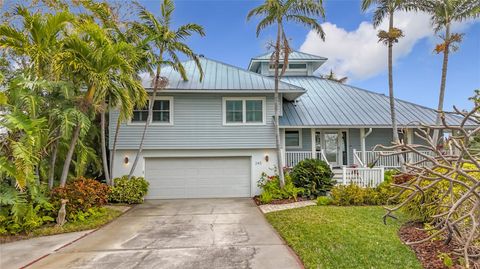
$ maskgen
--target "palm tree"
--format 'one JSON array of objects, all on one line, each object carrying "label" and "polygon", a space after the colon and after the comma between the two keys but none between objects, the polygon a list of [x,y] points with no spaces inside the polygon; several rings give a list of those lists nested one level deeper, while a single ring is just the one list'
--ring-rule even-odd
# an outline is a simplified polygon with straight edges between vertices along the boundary
[{"label": "palm tree", "polygon": [[52,68],[52,56],[58,53],[59,45],[66,30],[68,25],[72,24],[74,20],[74,16],[70,12],[66,11],[57,12],[53,14],[30,13],[28,9],[22,6],[16,6],[13,15],[21,17],[24,29],[18,29],[12,25],[4,24],[0,25],[0,47],[10,51],[15,55],[21,57],[25,56],[29,58],[29,63],[25,69],[32,72],[38,77],[49,78]]},{"label": "palm tree", "polygon": [[[19,29],[12,24],[4,24],[0,25],[0,47],[10,52],[14,57],[18,57],[25,64],[22,69],[26,73],[32,74],[38,79],[46,79],[58,81],[58,77],[54,77],[52,72],[54,56],[60,52],[60,45],[64,37],[69,25],[72,25],[74,21],[74,15],[67,11],[63,11],[45,14],[39,13],[32,13],[26,8],[20,5],[15,7],[13,15],[20,17],[22,21],[23,28]],[[51,164],[49,168],[49,185],[52,186],[59,140],[58,138],[63,133],[56,132],[52,132],[54,141],[51,145]],[[54,91],[43,92],[40,94],[51,101],[55,99],[55,104],[61,105],[65,99],[64,97],[58,99],[58,92]],[[46,101],[47,106],[41,109],[43,115],[48,114],[52,111],[51,102]],[[53,114],[47,117],[52,118]]]},{"label": "palm tree", "polygon": [[338,78],[336,74],[332,71],[334,70],[330,70],[330,72],[326,75],[322,75],[321,77],[325,79],[337,82],[343,84],[348,80],[348,77],[346,77]]},{"label": "palm tree", "polygon": [[[136,30],[135,23],[127,21],[122,21],[107,3],[99,4],[86,1],[80,3],[84,8],[92,13],[92,17],[98,19],[99,21],[107,31],[110,37],[115,42],[124,42],[135,45],[136,50],[131,52],[136,54],[134,58],[138,61],[131,62],[137,72],[149,71],[148,54],[148,42],[142,39],[140,35]],[[119,115],[114,133],[114,138],[112,151],[110,155],[110,161],[108,166],[104,162],[104,174],[110,173],[108,177],[113,176],[114,166],[114,161],[118,137],[121,123],[131,118],[133,111],[128,103],[123,103],[124,100],[131,101],[137,106],[144,106],[143,99],[137,96],[138,92],[126,88],[127,93],[130,97],[130,100],[123,98],[115,98],[115,95],[108,95],[106,99],[108,100],[108,107],[118,109]],[[105,148],[105,113],[101,113],[101,140],[102,148]],[[102,159],[107,160],[105,149],[102,153]],[[106,183],[113,184],[113,179]],[[104,111],[108,108],[105,103]]]},{"label": "palm tree", "polygon": [[[437,108],[438,112],[436,120],[436,126],[441,125],[441,115],[443,111],[444,99],[449,55],[450,51],[455,51],[459,48],[457,44],[461,42],[463,34],[451,33],[451,26],[453,22],[459,22],[478,17],[480,16],[480,2],[477,0],[416,0],[412,2],[412,8],[416,10],[427,12],[431,15],[431,21],[434,27],[435,34],[444,29],[445,32],[443,36],[440,36],[444,43],[437,45],[435,50],[438,54],[443,52],[443,58],[441,79],[438,104]],[[435,129],[433,137],[436,144],[438,140],[439,131]]]},{"label": "palm tree", "polygon": [[144,36],[150,47],[150,54],[151,66],[155,66],[156,69],[153,81],[153,91],[148,106],[148,114],[139,147],[134,161],[129,174],[129,178],[132,177],[142,151],[147,130],[150,124],[152,118],[154,101],[159,88],[164,88],[168,82],[165,78],[161,77],[161,70],[162,66],[169,66],[174,70],[178,72],[184,80],[188,80],[185,70],[177,54],[181,53],[194,60],[200,73],[200,80],[203,80],[203,71],[199,59],[189,47],[183,42],[186,38],[191,36],[196,33],[203,37],[205,34],[202,26],[193,23],[189,23],[181,26],[176,29],[172,29],[172,15],[175,8],[172,0],[163,0],[159,10],[161,10],[160,17],[156,17],[145,8],[137,4],[141,23],[135,24],[137,31]]},{"label": "palm tree", "polygon": [[[124,111],[132,111],[134,104],[124,89],[129,89],[136,97],[136,103],[146,103],[146,95],[136,73],[135,65],[137,61],[135,47],[131,44],[120,41],[113,41],[108,35],[104,29],[91,20],[85,20],[78,24],[76,32],[63,41],[63,51],[56,60],[59,72],[70,74],[76,79],[80,79],[86,89],[85,93],[78,103],[79,109],[85,114],[100,112],[101,114],[105,113],[105,101],[108,96],[111,102],[122,104]],[[76,123],[63,168],[60,180],[60,187],[65,185],[73,155],[82,127],[81,123]],[[110,182],[108,167],[106,156],[105,137],[101,133],[102,137],[102,158],[106,180]],[[105,131],[105,117],[102,115],[102,133]]]},{"label": "palm tree", "polygon": [[[277,29],[275,45],[273,45],[274,51],[271,57],[275,71],[274,79],[275,79],[274,107],[275,113],[274,119],[277,154],[277,161],[280,183],[282,189],[285,183],[283,169],[282,150],[280,141],[279,118],[279,109],[280,105],[279,94],[279,81],[285,72],[288,65],[288,58],[290,51],[289,42],[286,34],[284,30],[284,22],[291,22],[299,23],[314,30],[324,40],[325,34],[321,26],[317,21],[315,17],[325,18],[325,13],[321,0],[317,1],[313,0],[264,0],[266,2],[248,12],[247,19],[248,20],[255,16],[261,17],[261,21],[257,24],[256,32],[257,38],[260,32],[269,26],[276,24]],[[279,71],[280,59],[283,58],[283,68]]]},{"label": "palm tree", "polygon": [[[398,133],[398,129],[396,117],[395,102],[393,82],[393,44],[398,42],[398,40],[404,35],[400,29],[394,27],[394,12],[402,10],[406,10],[407,8],[404,0],[363,0],[361,8],[364,12],[372,6],[376,7],[373,18],[373,24],[375,28],[379,26],[384,19],[388,17],[389,22],[388,31],[381,30],[378,34],[379,40],[388,46],[388,74],[389,94],[390,110],[392,126],[392,139],[395,144],[399,144],[400,142]],[[402,168],[403,169],[404,160],[402,155],[399,155],[399,161]]]}]

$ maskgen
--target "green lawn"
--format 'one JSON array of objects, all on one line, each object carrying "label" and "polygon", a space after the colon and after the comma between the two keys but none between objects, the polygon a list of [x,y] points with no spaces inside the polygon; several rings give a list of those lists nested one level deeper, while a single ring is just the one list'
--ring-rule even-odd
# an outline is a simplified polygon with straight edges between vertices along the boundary
[{"label": "green lawn", "polygon": [[333,268],[337,269],[346,268],[378,268],[422,268],[414,253],[398,239],[397,233],[402,221],[389,220],[387,225],[383,225],[382,216],[385,210],[380,207],[355,207],[312,206],[303,208],[268,213],[266,217],[298,255],[302,260],[306,268]]}]

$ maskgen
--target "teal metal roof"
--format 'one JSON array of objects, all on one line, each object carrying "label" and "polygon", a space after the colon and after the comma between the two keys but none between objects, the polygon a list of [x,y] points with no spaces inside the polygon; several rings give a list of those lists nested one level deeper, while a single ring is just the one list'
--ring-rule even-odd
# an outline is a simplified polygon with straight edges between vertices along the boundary
[{"label": "teal metal roof", "polygon": [[[292,51],[289,55],[288,59],[291,60],[304,60],[302,61],[308,60],[321,61],[325,61],[328,59],[327,58],[310,54],[302,52],[296,51]],[[263,54],[256,57],[252,58],[252,60],[270,60],[272,53],[273,52],[270,52]]]},{"label": "teal metal roof", "polygon": [[[199,80],[200,73],[193,60],[187,61],[183,63],[187,75],[188,81],[184,81],[178,73],[170,67],[164,67],[160,74],[168,79],[168,84],[163,91],[187,91],[191,92],[204,91],[229,92],[274,92],[274,79],[230,65],[202,57],[201,56],[200,61],[204,74],[202,82]],[[292,93],[295,98],[306,91],[302,88],[285,82],[281,82],[279,86],[279,91],[285,93]],[[143,79],[142,84],[147,89],[152,89],[152,78],[148,77]]]},{"label": "teal metal roof", "polygon": [[[321,78],[320,77],[283,77],[282,81],[304,88],[308,91],[300,97],[294,102],[284,102],[283,109],[283,115],[280,120],[280,125],[285,127],[292,126],[330,126],[334,127],[341,126],[390,127],[391,125],[390,110],[389,105],[389,98],[385,95],[369,91]],[[397,119],[399,126],[413,126],[423,124],[434,125],[437,113],[432,109],[405,101],[397,99],[396,104]],[[447,115],[447,123],[457,126],[460,122],[460,118],[452,115]]]}]

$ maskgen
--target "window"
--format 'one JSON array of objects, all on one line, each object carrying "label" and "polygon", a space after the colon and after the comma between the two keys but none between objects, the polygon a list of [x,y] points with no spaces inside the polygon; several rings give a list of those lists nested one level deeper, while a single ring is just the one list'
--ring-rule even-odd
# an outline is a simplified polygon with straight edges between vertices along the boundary
[{"label": "window", "polygon": [[306,64],[289,64],[289,67],[287,68],[292,69],[306,69]]},{"label": "window", "polygon": [[265,124],[265,108],[264,110],[265,102],[265,98],[224,98],[224,124]]},{"label": "window", "polygon": [[[274,68],[275,70],[275,65],[274,64],[270,64],[269,67],[269,68],[273,70]],[[279,63],[278,68],[281,69],[283,68],[283,64],[281,63]]]},{"label": "window", "polygon": [[286,147],[290,147],[299,148],[301,147],[301,135],[300,130],[286,130],[285,133],[285,143]]},{"label": "window", "polygon": [[227,100],[226,103],[226,122],[232,123],[237,122],[242,123],[243,121],[243,101],[241,100]]},{"label": "window", "polygon": [[259,123],[263,122],[263,101],[261,100],[246,100],[246,122],[251,123]]},{"label": "window", "polygon": [[[304,63],[292,63],[288,64],[288,69],[305,70],[307,67],[308,66]],[[274,70],[275,69],[273,64],[270,64],[269,67],[270,70]],[[279,64],[279,69],[281,69],[283,68],[283,64]]]},{"label": "window", "polygon": [[[152,119],[151,123],[156,124],[172,124],[172,109],[173,99],[166,97],[160,97],[154,101],[152,113]],[[146,106],[140,109],[135,109],[133,112],[133,116],[131,120],[132,123],[143,123],[147,121],[148,115],[148,106],[149,100]]]}]

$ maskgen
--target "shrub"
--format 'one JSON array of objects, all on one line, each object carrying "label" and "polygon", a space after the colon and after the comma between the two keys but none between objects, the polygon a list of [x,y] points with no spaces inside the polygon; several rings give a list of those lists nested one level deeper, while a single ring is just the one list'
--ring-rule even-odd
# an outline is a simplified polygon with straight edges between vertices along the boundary
[{"label": "shrub", "polygon": [[334,186],[331,192],[332,204],[341,206],[362,205],[384,205],[388,204],[397,203],[399,199],[393,200],[390,199],[396,195],[396,189],[386,182],[384,182],[375,188],[362,188],[355,184]]},{"label": "shrub", "polygon": [[317,204],[318,206],[322,206],[331,205],[333,202],[332,198],[327,196],[319,196],[317,199]]},{"label": "shrub", "polygon": [[133,177],[129,180],[127,175],[122,177],[114,179],[114,184],[108,197],[109,201],[113,202],[120,203],[134,204],[143,203],[144,197],[147,193],[149,184],[143,177]]},{"label": "shrub", "polygon": [[0,185],[0,234],[16,234],[24,232],[28,232],[46,223],[54,221],[54,209],[52,204],[48,200],[46,195],[47,190],[36,186],[27,187],[22,193],[16,188],[4,183]]},{"label": "shrub", "polygon": [[314,197],[326,195],[327,192],[334,186],[335,182],[332,178],[334,174],[327,163],[323,161],[316,159],[305,159],[297,164],[292,170],[291,175],[294,185],[304,189],[304,195],[310,197]]},{"label": "shrub", "polygon": [[[423,222],[427,222],[431,221],[431,217],[440,213],[445,209],[439,207],[451,198],[449,195],[445,197],[445,193],[450,187],[450,182],[446,180],[441,180],[433,186],[425,190],[424,191],[423,195],[417,195],[402,207],[402,211],[408,214],[412,218]],[[459,184],[454,184],[452,189],[454,197],[460,197],[466,193],[469,189]],[[474,171],[478,168],[472,164],[464,164],[463,169],[468,171]],[[456,178],[459,182],[466,182],[467,185],[472,183],[462,175],[458,175]],[[419,185],[421,188],[431,184],[432,180],[423,180]],[[404,200],[411,194],[411,191],[405,191],[399,199]],[[467,172],[472,176],[478,180],[480,177],[480,172]],[[446,173],[446,170],[440,169],[436,169],[436,172],[441,173]],[[431,177],[436,179],[439,176],[432,175]],[[450,177],[455,178],[455,174]]]},{"label": "shrub", "polygon": [[260,180],[258,182],[257,186],[263,190],[259,197],[260,202],[264,204],[272,202],[273,200],[284,199],[292,199],[296,200],[298,196],[303,190],[302,188],[299,188],[294,185],[291,178],[289,174],[285,174],[285,184],[284,189],[280,188],[280,184],[278,175],[270,176],[269,177],[266,173],[262,173]]},{"label": "shrub", "polygon": [[68,201],[66,205],[67,217],[68,219],[72,219],[79,212],[86,212],[93,207],[99,207],[107,203],[110,190],[109,186],[92,179],[88,179],[81,177],[66,184],[65,187],[58,187],[52,190],[51,197],[57,211],[60,207],[60,199],[67,199]]}]

